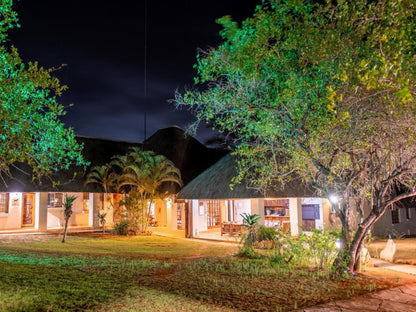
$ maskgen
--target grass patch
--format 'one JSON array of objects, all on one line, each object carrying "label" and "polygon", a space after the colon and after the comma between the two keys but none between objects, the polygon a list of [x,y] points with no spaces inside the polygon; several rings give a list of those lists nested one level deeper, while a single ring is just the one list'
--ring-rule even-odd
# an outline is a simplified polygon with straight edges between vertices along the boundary
[{"label": "grass patch", "polygon": [[31,241],[30,244],[16,241],[4,242],[1,248],[12,250],[21,250],[67,254],[82,254],[94,256],[140,257],[148,257],[169,260],[196,256],[206,256],[232,254],[237,251],[237,246],[227,245],[220,245],[212,243],[202,243],[191,240],[177,239],[168,237],[152,236],[139,236],[129,237],[110,235],[83,234],[77,235],[69,235],[66,243],[62,244],[58,235],[49,235],[42,237],[42,240]]},{"label": "grass patch", "polygon": [[333,300],[346,298],[389,286],[384,282],[360,276],[332,280],[327,272],[281,265],[271,266],[267,260],[245,260],[229,255],[236,251],[236,246],[160,237],[138,237],[132,238],[77,236],[71,236],[65,244],[51,237],[38,241],[20,243],[16,241],[0,245],[0,311],[7,311],[272,311],[289,311]]}]

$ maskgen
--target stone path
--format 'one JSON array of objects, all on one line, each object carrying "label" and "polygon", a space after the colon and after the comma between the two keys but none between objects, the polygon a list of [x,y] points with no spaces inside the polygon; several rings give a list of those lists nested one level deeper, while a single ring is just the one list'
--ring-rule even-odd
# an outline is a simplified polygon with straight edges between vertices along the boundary
[{"label": "stone path", "polygon": [[344,300],[304,309],[298,311],[309,312],[328,312],[332,311],[349,312],[364,312],[368,311],[387,312],[416,312],[416,285],[411,286],[404,286],[388,289],[358,297],[351,300]]},{"label": "stone path", "polygon": [[[368,311],[387,312],[416,312],[416,285],[406,285],[368,294],[348,300],[342,300],[300,310],[297,312],[364,312]],[[374,266],[399,272],[416,275],[416,266],[395,264],[377,259],[372,259]]]}]

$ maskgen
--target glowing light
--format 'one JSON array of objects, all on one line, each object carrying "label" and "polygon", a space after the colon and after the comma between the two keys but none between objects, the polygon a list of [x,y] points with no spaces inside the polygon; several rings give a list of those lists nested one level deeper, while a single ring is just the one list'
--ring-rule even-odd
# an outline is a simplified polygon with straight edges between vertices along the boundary
[{"label": "glowing light", "polygon": [[330,195],[329,199],[331,203],[336,204],[338,203],[339,199],[337,195]]}]

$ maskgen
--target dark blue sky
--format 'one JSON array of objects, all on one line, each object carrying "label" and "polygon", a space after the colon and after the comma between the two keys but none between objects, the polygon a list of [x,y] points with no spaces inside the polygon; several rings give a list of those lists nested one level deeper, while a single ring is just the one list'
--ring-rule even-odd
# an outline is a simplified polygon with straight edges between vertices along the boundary
[{"label": "dark blue sky", "polygon": [[[68,65],[54,74],[70,87],[61,99],[61,103],[65,105],[73,103],[64,119],[65,124],[74,128],[75,134],[129,141],[143,141],[143,117],[145,111],[147,115],[147,135],[150,135],[160,128],[175,125],[185,128],[194,118],[189,112],[176,110],[167,100],[173,98],[176,89],[184,90],[185,86],[192,86],[192,79],[195,73],[193,66],[198,48],[206,49],[220,44],[219,27],[214,20],[225,15],[232,15],[236,20],[240,21],[253,14],[257,1],[242,0],[238,1],[226,0],[197,1],[193,0],[174,1],[168,0],[147,0],[147,96],[144,100],[144,34],[145,0],[122,0],[116,1],[94,0],[15,0],[15,6],[22,26],[11,33],[10,40],[17,47],[24,61],[37,61],[45,67],[59,67],[61,63]],[[201,128],[196,136],[203,142],[214,134]]]}]

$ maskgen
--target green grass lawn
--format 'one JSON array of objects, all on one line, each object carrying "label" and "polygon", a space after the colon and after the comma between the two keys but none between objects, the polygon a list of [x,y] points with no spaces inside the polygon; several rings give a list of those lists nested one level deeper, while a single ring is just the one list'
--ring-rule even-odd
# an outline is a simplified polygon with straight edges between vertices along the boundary
[{"label": "green grass lawn", "polygon": [[70,235],[66,244],[62,244],[57,236],[45,236],[40,240],[31,241],[26,237],[24,241],[0,242],[0,311],[287,311],[339,299],[343,299],[387,286],[384,282],[362,276],[332,280],[327,272],[283,266],[272,266],[265,260],[246,260],[235,257],[236,245],[217,244],[162,237],[127,237],[83,235]]}]

